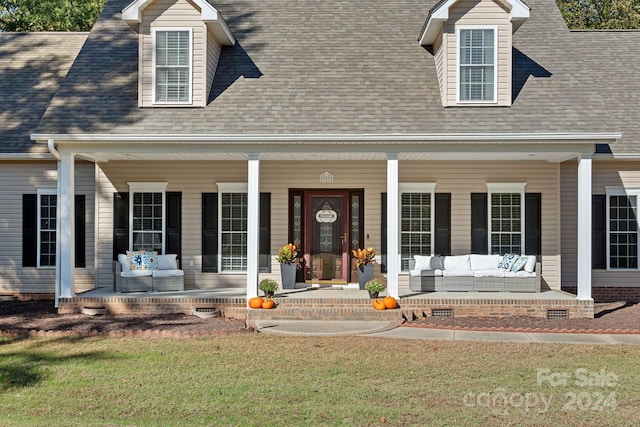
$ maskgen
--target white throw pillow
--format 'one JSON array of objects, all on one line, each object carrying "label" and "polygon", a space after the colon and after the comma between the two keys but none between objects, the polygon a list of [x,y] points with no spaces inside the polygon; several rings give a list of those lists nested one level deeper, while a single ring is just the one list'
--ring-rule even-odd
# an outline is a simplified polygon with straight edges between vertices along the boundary
[{"label": "white throw pillow", "polygon": [[502,258],[500,255],[488,255],[470,254],[470,262],[472,270],[476,271],[483,270],[491,270],[496,269]]},{"label": "white throw pillow", "polygon": [[415,267],[414,269],[419,271],[426,270],[431,270],[431,256],[414,255],[415,263]]},{"label": "white throw pillow", "polygon": [[125,254],[119,254],[118,256],[118,260],[121,266],[121,271],[124,272],[129,272],[131,269],[131,265],[130,258]]},{"label": "white throw pillow", "polygon": [[527,262],[524,267],[524,271],[529,272],[529,273],[534,272],[536,264],[536,256],[531,255],[527,255]]},{"label": "white throw pillow", "polygon": [[159,270],[177,270],[177,254],[168,254],[166,255],[161,255],[157,256],[157,264]]},{"label": "white throw pillow", "polygon": [[499,265],[498,266],[499,269],[506,271],[510,271],[514,263],[518,260],[519,256],[518,255],[505,253]]}]

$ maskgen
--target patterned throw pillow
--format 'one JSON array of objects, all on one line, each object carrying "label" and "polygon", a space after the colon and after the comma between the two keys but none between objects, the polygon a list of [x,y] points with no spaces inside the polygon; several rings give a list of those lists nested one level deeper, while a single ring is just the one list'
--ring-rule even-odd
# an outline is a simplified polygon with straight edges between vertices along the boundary
[{"label": "patterned throw pillow", "polygon": [[526,256],[520,256],[514,264],[512,265],[511,270],[513,272],[517,272],[523,269],[524,268],[526,263],[527,263],[528,257]]},{"label": "patterned throw pillow", "polygon": [[499,269],[506,271],[510,271],[513,265],[517,260],[520,256],[513,254],[504,254],[504,255],[501,261],[498,266],[498,270]]},{"label": "patterned throw pillow", "polygon": [[157,270],[157,253],[154,251],[149,251],[142,250],[138,251],[127,251],[127,256],[129,257],[131,266],[131,270]]}]

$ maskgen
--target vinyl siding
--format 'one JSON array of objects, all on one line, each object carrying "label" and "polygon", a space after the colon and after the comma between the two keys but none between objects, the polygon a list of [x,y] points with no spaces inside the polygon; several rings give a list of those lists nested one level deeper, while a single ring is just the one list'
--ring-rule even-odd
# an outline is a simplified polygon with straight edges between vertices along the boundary
[{"label": "vinyl siding", "polygon": [[[562,264],[562,284],[573,287],[577,286],[577,212],[575,208],[577,204],[577,162],[567,162],[562,165],[562,251],[563,255]],[[640,188],[640,162],[600,161],[594,161],[592,168],[592,194],[606,194],[605,186],[636,188]],[[611,287],[620,286],[627,287],[640,286],[640,271],[622,271],[597,269],[592,271],[592,287]]]},{"label": "vinyl siding", "polygon": [[200,11],[191,3],[187,0],[157,0],[143,11],[141,27],[141,67],[141,89],[142,93],[141,100],[143,108],[153,106],[153,28],[163,27],[168,28],[192,28],[192,106],[205,106],[207,98],[207,89],[205,88],[207,65],[205,53],[206,37],[207,32],[206,25],[202,22]]},{"label": "vinyl siding", "polygon": [[[202,288],[234,286],[244,287],[246,275],[201,273],[201,193],[217,191],[216,182],[246,182],[247,165],[246,161],[206,162],[113,162],[102,164],[98,182],[99,196],[100,286],[111,286],[113,278],[112,267],[112,211],[114,191],[128,192],[127,181],[168,182],[167,191],[181,191],[183,199],[183,221],[182,262],[187,286]],[[436,182],[436,192],[452,192],[452,250],[454,254],[465,254],[470,252],[470,193],[487,191],[486,182],[527,182],[526,192],[542,192],[542,226],[543,278],[551,288],[559,288],[559,269],[557,213],[558,165],[542,162],[511,162],[507,168],[503,162],[400,162],[400,182]],[[272,272],[260,275],[279,278],[279,266],[275,259],[278,248],[288,242],[288,196],[290,188],[321,189],[364,189],[364,244],[379,249],[381,240],[380,194],[386,191],[386,162],[363,161],[359,162],[295,162],[262,161],[260,165],[260,191],[271,193],[272,203],[271,236]],[[319,176],[328,170],[335,177],[332,183],[320,182]],[[408,288],[408,276],[402,275],[399,282],[401,288]]]},{"label": "vinyl siding", "polygon": [[[449,11],[449,20],[445,26],[446,44],[447,51],[445,55],[447,63],[446,87],[447,93],[445,106],[457,105],[457,77],[458,73],[457,66],[457,39],[456,28],[460,26],[475,26],[498,27],[498,60],[497,71],[498,75],[497,82],[498,87],[497,94],[497,105],[504,106],[511,106],[512,60],[512,28],[508,12],[496,2],[492,0],[461,0],[451,7]],[[474,104],[465,102],[464,105],[472,105]]]},{"label": "vinyl siding", "polygon": [[443,106],[446,106],[447,92],[448,91],[447,84],[448,70],[446,66],[447,62],[446,55],[447,51],[444,47],[446,46],[448,34],[442,32],[436,40],[433,46],[436,69]]},{"label": "vinyl siding", "polygon": [[205,90],[205,94],[208,98],[210,92],[217,67],[221,51],[221,46],[210,31],[207,31],[207,54],[206,58],[207,76],[207,80]]},{"label": "vinyl siding", "polygon": [[[0,234],[0,293],[55,293],[55,269],[49,268],[22,267],[22,194],[35,194],[39,188],[56,189],[57,167],[54,162],[0,162]],[[86,209],[85,213],[86,227],[86,268],[75,269],[75,285],[76,292],[94,288],[94,266],[93,261],[95,257],[94,244],[94,165],[76,161],[75,172],[76,193],[85,195]]]}]

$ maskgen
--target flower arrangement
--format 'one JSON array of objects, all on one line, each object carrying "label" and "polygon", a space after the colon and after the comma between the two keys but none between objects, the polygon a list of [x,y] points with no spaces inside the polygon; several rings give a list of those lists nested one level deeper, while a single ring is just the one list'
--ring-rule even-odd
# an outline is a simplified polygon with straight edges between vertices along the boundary
[{"label": "flower arrangement", "polygon": [[365,249],[352,250],[352,254],[356,259],[356,263],[357,267],[363,270],[365,265],[374,264],[376,255],[373,247],[369,247]]},{"label": "flower arrangement", "polygon": [[278,287],[278,283],[274,280],[270,278],[264,278],[259,284],[259,289],[267,294],[270,293],[271,295],[276,291]]},{"label": "flower arrangement", "polygon": [[276,257],[276,261],[282,264],[292,264],[296,262],[298,255],[298,249],[297,245],[289,243],[279,249],[278,257]]}]

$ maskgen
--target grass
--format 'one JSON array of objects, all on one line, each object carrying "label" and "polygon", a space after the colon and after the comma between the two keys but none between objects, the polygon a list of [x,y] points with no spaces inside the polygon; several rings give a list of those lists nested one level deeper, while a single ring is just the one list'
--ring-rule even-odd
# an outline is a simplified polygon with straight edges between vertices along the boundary
[{"label": "grass", "polygon": [[359,337],[282,337],[257,334],[226,338],[162,339],[37,339],[0,341],[0,426],[29,425],[253,425],[257,426],[318,425],[639,425],[640,379],[637,374],[640,347],[420,341]]}]

